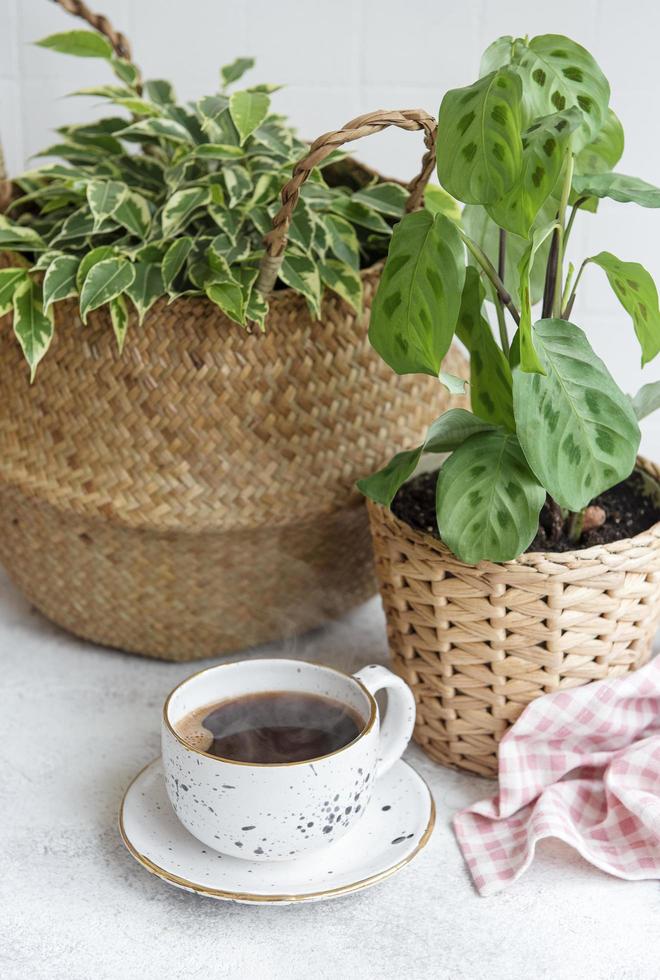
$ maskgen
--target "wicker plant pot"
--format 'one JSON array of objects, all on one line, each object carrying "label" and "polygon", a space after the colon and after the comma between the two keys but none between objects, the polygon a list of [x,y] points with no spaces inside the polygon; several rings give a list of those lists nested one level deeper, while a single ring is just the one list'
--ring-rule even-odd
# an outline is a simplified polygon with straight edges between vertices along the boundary
[{"label": "wicker plant pot", "polygon": [[[529,701],[552,691],[622,674],[643,664],[649,657],[660,614],[660,523],[632,538],[568,553],[528,553],[507,564],[484,562],[472,567],[459,561],[442,542],[403,523],[390,510],[368,502],[381,593],[387,620],[389,643],[395,669],[414,690],[417,703],[416,741],[435,761],[487,776],[496,776],[498,743]],[[639,466],[660,481],[660,469],[640,458]]]},{"label": "wicker plant pot", "polygon": [[[376,591],[366,510],[353,484],[400,444],[413,444],[441,408],[432,379],[400,378],[393,384],[391,371],[370,348],[367,337],[368,315],[382,263],[362,271],[366,309],[360,318],[334,295],[325,295],[322,323],[312,321],[302,298],[287,288],[273,293],[266,332],[247,334],[205,299],[186,298],[169,305],[159,300],[140,327],[131,325],[122,357],[117,354],[109,319],[100,311],[82,328],[74,301],[59,304],[54,342],[32,386],[8,318],[0,322],[0,560],[32,603],[58,624],[97,643],[171,660],[188,660],[240,649],[307,630],[365,600]],[[301,185],[313,165],[339,145],[392,125],[425,132],[427,151],[421,173],[410,185],[412,206],[417,206],[433,164],[434,120],[422,112],[374,113],[316,141],[283,193],[284,204],[269,242],[263,277],[272,282],[285,244],[288,222]],[[462,355],[450,353],[448,371],[465,373]]]}]

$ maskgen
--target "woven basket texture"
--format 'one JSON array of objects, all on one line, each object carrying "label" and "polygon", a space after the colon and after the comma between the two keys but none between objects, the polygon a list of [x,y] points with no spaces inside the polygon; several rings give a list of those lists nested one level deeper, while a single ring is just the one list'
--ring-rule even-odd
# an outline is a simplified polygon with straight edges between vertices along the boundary
[{"label": "woven basket texture", "polygon": [[[395,669],[413,689],[417,704],[415,739],[434,761],[487,776],[496,776],[498,743],[529,701],[546,693],[625,673],[647,662],[660,616],[660,522],[633,538],[565,553],[526,553],[513,562],[466,565],[455,557],[440,540],[411,528],[387,509],[370,502],[368,506],[380,588],[387,621],[389,643]],[[642,458],[637,464],[656,480],[660,480],[660,469]]]},{"label": "woven basket texture", "polygon": [[[240,649],[307,630],[361,602],[376,591],[366,510],[353,484],[403,445],[418,443],[426,425],[447,406],[432,378],[396,378],[370,347],[367,336],[368,315],[381,264],[364,270],[365,312],[358,318],[342,300],[326,294],[322,322],[313,322],[301,297],[286,288],[273,294],[266,333],[246,334],[205,299],[190,298],[154,305],[141,327],[132,323],[120,358],[106,313],[93,313],[82,327],[74,300],[58,304],[55,338],[32,386],[8,317],[0,321],[0,559],[33,604],[58,624],[98,643],[167,659],[188,660]],[[449,372],[466,374],[463,356],[453,350],[446,361]]]}]

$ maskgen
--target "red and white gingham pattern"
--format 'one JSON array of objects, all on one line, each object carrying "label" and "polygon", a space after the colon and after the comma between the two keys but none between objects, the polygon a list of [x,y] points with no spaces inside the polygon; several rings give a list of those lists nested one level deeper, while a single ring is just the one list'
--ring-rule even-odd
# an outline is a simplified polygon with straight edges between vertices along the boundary
[{"label": "red and white gingham pattern", "polygon": [[484,896],[498,892],[521,875],[532,862],[537,841],[554,836],[573,846],[583,857],[606,872],[628,880],[660,878],[660,656],[637,672],[542,697],[529,704],[499,746],[499,794],[465,809],[454,817],[455,833],[477,889]]}]

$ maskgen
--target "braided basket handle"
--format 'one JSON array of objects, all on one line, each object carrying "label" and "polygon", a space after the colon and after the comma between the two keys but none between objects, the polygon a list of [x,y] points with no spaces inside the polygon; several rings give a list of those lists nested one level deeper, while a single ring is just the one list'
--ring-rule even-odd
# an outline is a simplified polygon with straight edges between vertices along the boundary
[{"label": "braided basket handle", "polygon": [[306,156],[295,165],[292,178],[286,183],[281,192],[282,206],[273,219],[273,228],[264,238],[266,252],[262,260],[256,288],[263,295],[268,294],[274,287],[284,255],[290,222],[299,198],[301,188],[312,170],[337,148],[345,144],[393,126],[410,131],[424,130],[425,152],[420,173],[407,185],[409,193],[406,211],[417,210],[422,204],[424,191],[435,165],[435,141],[437,125],[434,118],[421,109],[409,109],[398,111],[378,111],[362,115],[350,121],[339,130],[325,133],[312,143]]}]

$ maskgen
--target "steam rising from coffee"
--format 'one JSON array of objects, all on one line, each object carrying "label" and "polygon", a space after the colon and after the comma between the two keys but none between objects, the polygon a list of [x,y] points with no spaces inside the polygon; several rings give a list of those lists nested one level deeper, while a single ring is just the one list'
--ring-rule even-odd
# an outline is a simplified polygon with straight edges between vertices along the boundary
[{"label": "steam rising from coffee", "polygon": [[177,733],[191,747],[225,759],[247,763],[270,764],[305,761],[329,754],[353,741],[364,727],[364,719],[350,707],[331,698],[303,692],[278,692],[252,694],[201,707],[190,713],[176,725]]}]

